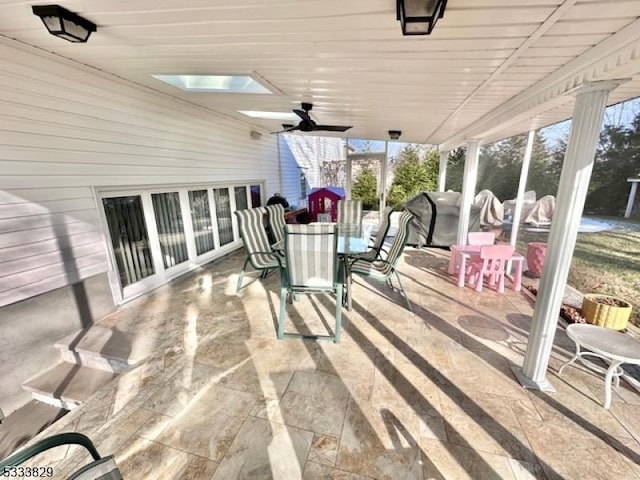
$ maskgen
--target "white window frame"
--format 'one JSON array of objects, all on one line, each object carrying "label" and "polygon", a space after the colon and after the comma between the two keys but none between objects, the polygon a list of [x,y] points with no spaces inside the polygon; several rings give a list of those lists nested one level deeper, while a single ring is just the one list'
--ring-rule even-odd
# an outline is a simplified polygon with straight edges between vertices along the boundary
[{"label": "white window frame", "polygon": [[[114,187],[104,186],[92,186],[110,265],[108,276],[113,297],[116,304],[123,304],[153,290],[190,271],[204,264],[228,254],[242,246],[235,215],[235,188],[244,186],[246,190],[247,204],[251,206],[251,185],[260,185],[262,198],[265,187],[264,179],[250,181],[196,184],[173,184],[149,186]],[[140,196],[154,269],[154,274],[125,287],[121,285],[115,254],[102,201],[103,199],[124,196]],[[188,255],[188,260],[168,268],[164,266],[151,196],[155,193],[167,193],[178,192]],[[214,242],[214,250],[197,255],[188,192],[195,190],[207,190]],[[232,217],[233,241],[221,247],[220,243],[216,210],[213,193],[214,188],[220,189],[228,188]]]}]

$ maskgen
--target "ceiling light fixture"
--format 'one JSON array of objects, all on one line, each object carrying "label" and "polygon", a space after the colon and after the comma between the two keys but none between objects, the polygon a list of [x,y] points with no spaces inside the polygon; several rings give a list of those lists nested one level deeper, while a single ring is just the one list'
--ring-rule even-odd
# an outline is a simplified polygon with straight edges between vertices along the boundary
[{"label": "ceiling light fixture", "polygon": [[96,25],[90,21],[70,11],[59,5],[34,5],[31,9],[35,15],[39,16],[50,34],[75,43],[83,43],[87,41],[92,32],[97,30]]},{"label": "ceiling light fixture", "polygon": [[402,133],[400,130],[389,130],[388,133],[391,140],[398,140],[400,137]]},{"label": "ceiling light fixture", "polygon": [[448,0],[397,0],[397,19],[401,24],[403,35],[426,35],[431,33],[438,19],[442,18]]}]

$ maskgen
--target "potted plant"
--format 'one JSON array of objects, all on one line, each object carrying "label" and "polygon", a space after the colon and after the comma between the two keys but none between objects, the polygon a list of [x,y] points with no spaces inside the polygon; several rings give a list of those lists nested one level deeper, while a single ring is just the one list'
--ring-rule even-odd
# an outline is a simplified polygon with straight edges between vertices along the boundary
[{"label": "potted plant", "polygon": [[617,330],[621,330],[626,328],[632,309],[632,305],[628,302],[610,295],[590,294],[585,294],[582,306],[582,314],[588,323]]}]

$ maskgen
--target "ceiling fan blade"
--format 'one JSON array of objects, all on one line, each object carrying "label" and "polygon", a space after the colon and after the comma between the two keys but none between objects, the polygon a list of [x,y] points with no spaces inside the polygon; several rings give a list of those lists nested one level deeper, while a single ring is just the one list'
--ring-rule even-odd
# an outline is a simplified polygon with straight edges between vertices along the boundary
[{"label": "ceiling fan blade", "polygon": [[297,115],[304,121],[309,122],[313,122],[307,111],[302,110],[298,109],[293,109],[293,112]]},{"label": "ceiling fan blade", "polygon": [[283,133],[292,132],[290,131],[300,130],[300,126],[298,125],[295,126],[287,124],[283,124],[284,129],[280,131],[272,132],[270,133],[272,134]]},{"label": "ceiling fan blade", "polygon": [[329,125],[315,125],[317,126],[313,129],[315,130],[334,131],[339,132],[343,132],[353,127],[351,126]]}]

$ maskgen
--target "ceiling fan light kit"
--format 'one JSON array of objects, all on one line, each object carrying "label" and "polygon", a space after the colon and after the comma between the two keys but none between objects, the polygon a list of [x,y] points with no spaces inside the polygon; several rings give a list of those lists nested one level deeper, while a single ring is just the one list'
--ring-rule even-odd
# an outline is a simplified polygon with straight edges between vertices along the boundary
[{"label": "ceiling fan light kit", "polygon": [[402,31],[403,35],[427,35],[431,33],[438,19],[443,17],[445,8],[448,0],[397,0],[397,20],[401,22]]},{"label": "ceiling fan light kit", "polygon": [[88,39],[92,32],[98,31],[96,25],[92,22],[70,11],[59,5],[33,5],[32,12],[41,19],[50,34],[74,43],[85,43]]}]

